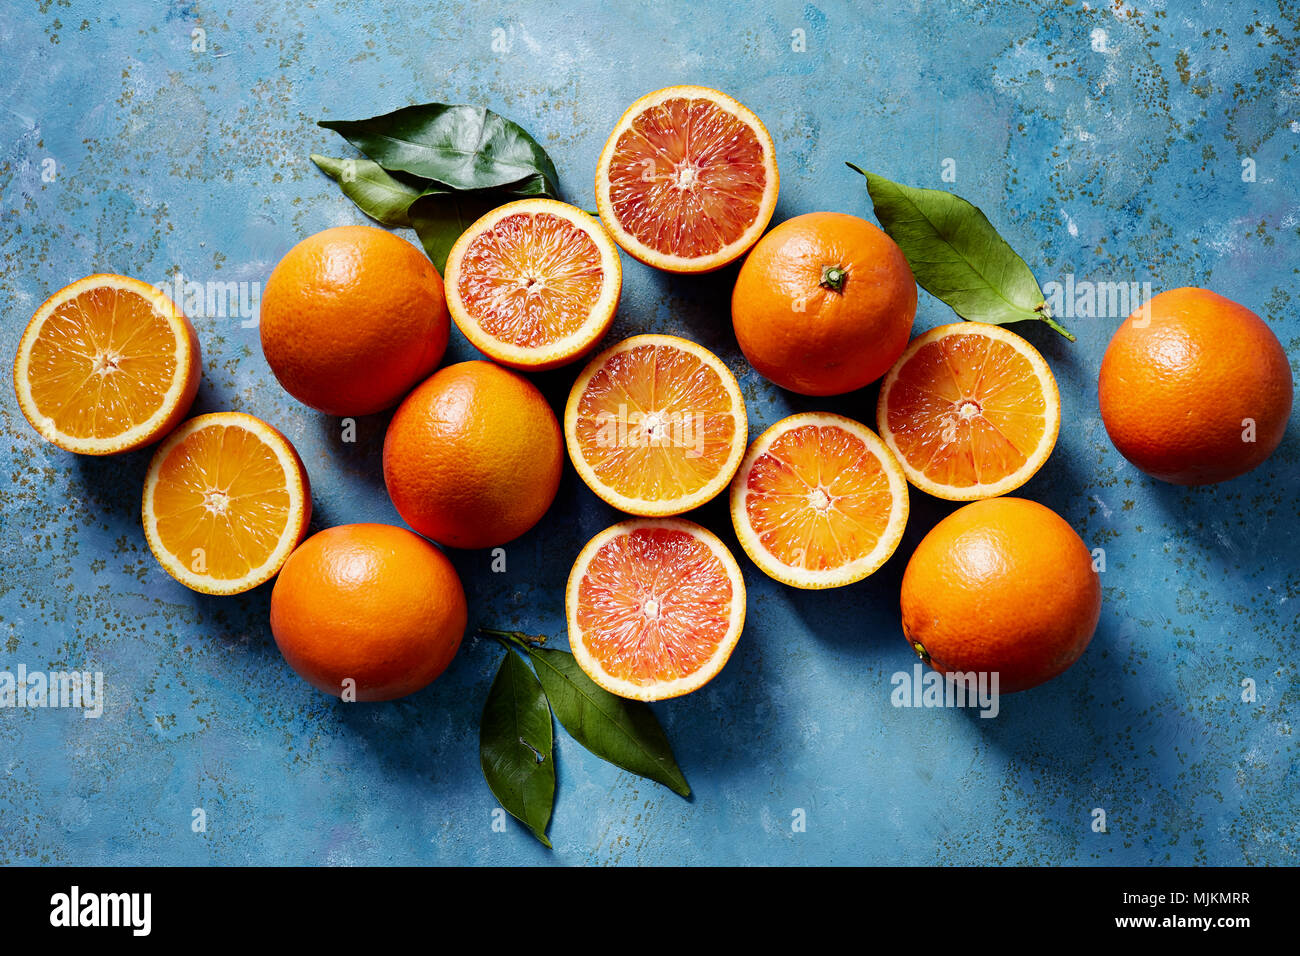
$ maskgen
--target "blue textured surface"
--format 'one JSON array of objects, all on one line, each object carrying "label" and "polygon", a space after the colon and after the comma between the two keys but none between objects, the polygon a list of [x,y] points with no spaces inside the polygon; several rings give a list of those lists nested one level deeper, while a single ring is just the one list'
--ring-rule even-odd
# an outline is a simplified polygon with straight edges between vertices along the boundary
[{"label": "blue textured surface", "polygon": [[[174,583],[150,557],[137,516],[147,451],[110,461],[72,457],[37,439],[3,388],[0,668],[103,670],[107,701],[100,720],[61,710],[0,710],[0,862],[139,863],[759,863],[1297,863],[1296,740],[1299,444],[1294,420],[1281,449],[1257,472],[1223,486],[1186,491],[1143,478],[1111,448],[1099,419],[1094,380],[1118,316],[1066,319],[1080,339],[1072,346],[1042,328],[1017,328],[1044,351],[1061,384],[1064,423],[1054,457],[1021,493],[1055,507],[1106,560],[1102,622],[1085,658],[1055,682],[1003,700],[1001,716],[891,707],[889,677],[915,662],[898,625],[897,592],[907,555],[948,506],[916,493],[905,543],[874,578],[834,593],[799,593],[772,583],[741,557],[751,595],[747,629],[728,667],[703,691],[656,707],[696,794],[690,802],[602,763],[557,728],[559,785],[550,853],[513,822],[497,833],[477,757],[477,718],[501,650],[470,637],[450,670],[426,691],[391,705],[340,705],[301,684],[279,657],[266,625],[270,586],[237,598],[205,598]],[[48,293],[87,273],[112,270],[158,283],[177,268],[198,281],[263,282],[280,255],[308,233],[365,218],[306,160],[309,153],[351,154],[316,118],[354,118],[425,100],[484,103],[532,130],[555,157],[567,198],[590,209],[595,158],[618,115],[636,96],[673,82],[699,82],[731,92],[763,117],[776,141],[783,185],[776,219],[825,208],[872,216],[865,190],[845,159],[912,184],[953,189],[982,207],[1043,280],[1206,285],[1266,316],[1293,358],[1300,354],[1297,277],[1300,260],[1300,107],[1296,10],[1267,4],[1077,3],[1044,13],[1033,3],[692,5],[620,4],[239,3],[41,2],[0,11],[0,250],[1,353],[12,356],[26,319]],[[379,458],[386,415],[360,420],[356,444],[339,441],[339,424],[298,405],[278,388],[261,355],[256,330],[233,318],[196,317],[206,365],[195,412],[235,408],[276,423],[300,449],[315,488],[314,528],[363,519],[400,523],[383,489]],[[508,573],[491,574],[486,552],[455,553],[477,623],[563,636],[562,582],[581,544],[616,518],[569,470],[549,517],[508,549]],[[700,279],[668,277],[626,259],[624,297],[614,335],[666,330],[702,341],[739,373],[754,433],[793,410],[825,408],[873,422],[874,388],[832,402],[783,394],[747,368],[731,334],[727,301],[735,269]],[[724,506],[716,502],[695,515],[737,549]],[[945,306],[922,294],[917,330],[952,320]],[[558,408],[572,369],[537,378]],[[475,356],[455,331],[448,361]],[[1109,832],[1092,832],[1092,809],[1105,809]],[[207,832],[191,832],[193,808],[207,811]],[[1242,702],[1242,679],[1258,682],[1258,700]],[[944,159],[956,160],[956,183],[940,182]]]}]

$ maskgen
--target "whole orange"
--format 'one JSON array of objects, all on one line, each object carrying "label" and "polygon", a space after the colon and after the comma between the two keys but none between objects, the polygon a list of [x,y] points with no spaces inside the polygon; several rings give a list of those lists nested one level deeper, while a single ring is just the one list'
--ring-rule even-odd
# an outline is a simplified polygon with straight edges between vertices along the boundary
[{"label": "whole orange", "polygon": [[352,687],[357,701],[380,701],[401,697],[424,688],[447,668],[461,643],[467,620],[466,600],[459,577],[450,561],[433,545],[405,529],[383,524],[352,524],[325,529],[308,539],[291,554],[274,584],[269,619],[275,640],[287,662],[305,681],[336,698]]},{"label": "whole orange", "polygon": [[1289,358],[1269,326],[1250,310],[1207,289],[1181,288],[1160,293],[1126,319],[1112,337],[1101,366],[1098,387],[1101,416],[1114,447],[1137,468],[1157,479],[1180,485],[1198,485],[1224,481],[1246,473],[1266,460],[1281,442],[1292,409],[1293,387]]},{"label": "whole orange", "polygon": [[901,590],[902,623],[905,636],[919,656],[941,673],[998,673],[998,692],[1014,692],[1038,685],[1069,668],[1086,648],[1098,624],[1102,594],[1089,550],[1071,526],[1049,508],[1024,498],[1002,497],[978,501],[962,507],[938,523],[917,546],[905,570]]},{"label": "whole orange", "polygon": [[444,544],[462,548],[496,547],[523,534],[539,521],[555,497],[562,472],[563,438],[555,415],[539,390],[521,375],[486,361],[470,361],[443,368],[413,391],[396,411],[385,437],[383,463],[385,483],[398,514],[417,532]]},{"label": "whole orange", "polygon": [[382,229],[368,226],[344,226],[324,230],[296,244],[275,267],[262,294],[259,325],[262,348],[269,366],[284,389],[303,403],[328,414],[346,416],[370,414],[392,406],[437,366],[449,340],[449,316],[442,279],[429,259],[411,243]]},{"label": "whole orange", "polygon": [[819,212],[802,215],[781,223],[758,242],[741,267],[732,296],[732,321],[741,350],[756,370],[781,387],[806,395],[835,395],[861,388],[881,377],[895,363],[907,345],[917,307],[917,286],[902,251],[883,231],[861,218],[841,213]]}]

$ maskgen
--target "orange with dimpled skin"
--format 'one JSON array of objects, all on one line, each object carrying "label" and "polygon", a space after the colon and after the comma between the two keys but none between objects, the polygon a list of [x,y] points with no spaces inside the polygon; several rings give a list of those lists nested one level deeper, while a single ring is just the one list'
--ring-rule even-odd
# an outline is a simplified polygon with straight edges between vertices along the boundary
[{"label": "orange with dimpled skin", "polygon": [[1282,440],[1292,408],[1293,386],[1289,360],[1277,338],[1264,321],[1248,309],[1207,289],[1181,288],[1160,293],[1126,319],[1112,338],[1101,365],[1098,388],[1101,415],[1111,441],[1124,457],[1148,475],[1177,485],[1199,485],[1226,481],[1254,469],[1270,456]]},{"label": "orange with dimpled skin", "polygon": [[998,673],[998,692],[1008,693],[1031,688],[1065,671],[1079,658],[1092,638],[1099,619],[1102,594],[1090,551],[1071,526],[1048,507],[1023,498],[1001,497],[974,502],[955,511],[931,529],[913,553],[903,576],[900,601],[904,634],[918,656],[941,673]]},{"label": "orange with dimpled skin", "polygon": [[278,577],[271,596],[270,623],[275,640],[287,662],[304,680],[335,698],[352,689],[358,702],[391,700],[420,690],[445,671],[459,648],[467,622],[467,604],[458,574],[446,556],[430,543],[407,530],[389,525],[364,523],[329,528],[308,539],[290,555]]},{"label": "orange with dimpled skin", "polygon": [[741,267],[732,295],[733,327],[742,351],[757,371],[783,388],[806,395],[836,395],[864,387],[884,375],[906,348],[917,308],[917,285],[902,250],[883,231],[860,217],[831,212],[816,212],[795,217],[775,227],[756,244]]},{"label": "orange with dimpled skin", "polygon": [[344,226],[328,229],[302,240],[287,253],[271,273],[262,296],[259,321],[261,342],[266,361],[282,386],[299,401],[329,415],[351,416],[375,413],[395,404],[413,387],[431,373],[443,356],[449,337],[450,320],[442,279],[428,257],[411,243],[383,229],[367,226]]},{"label": "orange with dimpled skin", "polygon": [[521,375],[486,361],[469,361],[442,368],[411,393],[395,413],[385,437],[382,473],[396,511],[415,531],[443,544],[461,548],[480,548],[501,545],[527,532],[542,518],[556,495],[562,472],[564,449],[559,423],[542,393]]}]

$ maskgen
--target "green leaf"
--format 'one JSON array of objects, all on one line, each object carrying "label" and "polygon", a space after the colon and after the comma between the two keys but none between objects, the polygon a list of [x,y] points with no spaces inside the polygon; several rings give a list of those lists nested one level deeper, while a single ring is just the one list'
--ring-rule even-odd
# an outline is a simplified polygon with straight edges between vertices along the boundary
[{"label": "green leaf", "polygon": [[1041,320],[1073,342],[1076,337],[1053,320],[1039,285],[1024,260],[1012,250],[979,208],[953,194],[940,190],[914,188],[896,183],[849,163],[849,167],[865,177],[877,218],[885,232],[899,245],[921,287],[950,306],[963,319],[1000,325],[1027,320]]},{"label": "green leaf", "polygon": [[319,126],[336,131],[389,172],[400,171],[439,183],[451,190],[476,190],[512,187],[516,195],[538,195],[558,198],[558,177],[552,160],[536,140],[518,125],[483,107],[432,103],[405,107],[384,115],[353,121],[320,121]]},{"label": "green leaf", "polygon": [[408,210],[410,224],[415,230],[428,256],[441,274],[445,272],[446,259],[454,243],[470,225],[489,210],[510,201],[515,197],[495,191],[485,192],[457,192],[429,190],[413,201]]},{"label": "green leaf", "polygon": [[545,833],[552,811],[555,787],[551,711],[539,681],[521,657],[508,649],[491,687],[481,720],[480,731],[480,758],[482,770],[489,787],[504,808],[528,827],[536,838],[549,848],[551,844]]},{"label": "green leaf", "polygon": [[626,770],[661,783],[683,797],[690,796],[690,788],[674,759],[669,741],[649,706],[642,702],[624,699],[602,689],[587,676],[568,652],[531,647],[527,648],[555,716],[575,739],[595,755]]},{"label": "green leaf", "polygon": [[515,199],[540,196],[558,199],[558,177],[552,160],[536,140],[516,124],[487,109],[466,105],[422,104],[367,119],[351,121],[320,121],[319,126],[338,132],[370,158],[365,160],[342,160],[313,155],[313,159],[364,212],[386,225],[414,227],[428,256],[442,273],[452,246],[470,224],[491,209]]},{"label": "green leaf", "polygon": [[407,211],[411,203],[423,193],[423,187],[408,180],[398,179],[370,159],[344,159],[312,154],[310,158],[322,171],[337,182],[342,192],[370,217],[387,226],[411,226]]}]

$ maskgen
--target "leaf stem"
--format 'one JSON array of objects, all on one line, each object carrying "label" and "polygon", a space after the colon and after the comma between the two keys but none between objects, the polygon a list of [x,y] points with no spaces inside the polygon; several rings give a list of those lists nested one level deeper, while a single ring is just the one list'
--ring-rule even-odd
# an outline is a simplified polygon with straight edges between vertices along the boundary
[{"label": "leaf stem", "polygon": [[492,637],[507,645],[513,645],[526,652],[530,646],[538,646],[544,644],[547,640],[546,635],[528,635],[520,631],[510,631],[492,628],[481,627],[477,630],[481,634]]},{"label": "leaf stem", "polygon": [[1035,309],[1047,325],[1072,342],[1077,341],[1076,336],[1068,330],[1055,321],[1051,314],[1046,302],[1042,302]]}]

